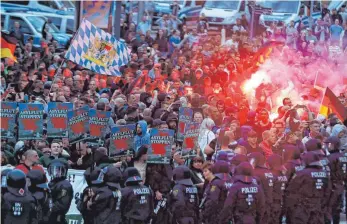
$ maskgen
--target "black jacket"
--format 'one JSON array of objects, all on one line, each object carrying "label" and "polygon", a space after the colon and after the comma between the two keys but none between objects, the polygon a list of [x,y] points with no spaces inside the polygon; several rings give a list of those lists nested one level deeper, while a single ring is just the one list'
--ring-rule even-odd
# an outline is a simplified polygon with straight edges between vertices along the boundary
[{"label": "black jacket", "polygon": [[73,190],[72,186],[69,181],[64,179],[64,180],[57,181],[51,182],[49,183],[49,187],[51,190],[53,206],[52,204],[52,210],[49,223],[65,223],[65,216],[67,213],[70,207],[73,196]]}]

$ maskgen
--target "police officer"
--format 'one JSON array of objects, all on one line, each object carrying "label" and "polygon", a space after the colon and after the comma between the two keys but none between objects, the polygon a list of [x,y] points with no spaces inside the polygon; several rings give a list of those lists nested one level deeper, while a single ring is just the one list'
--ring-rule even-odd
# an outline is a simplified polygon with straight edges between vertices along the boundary
[{"label": "police officer", "polygon": [[271,214],[270,218],[269,223],[282,223],[282,207],[285,189],[286,189],[288,180],[286,175],[285,174],[286,170],[282,163],[282,159],[279,155],[275,154],[269,156],[267,160],[270,169],[277,181],[274,182],[273,193],[273,202],[271,206]]},{"label": "police officer", "polygon": [[[324,171],[325,170],[330,177],[330,166],[329,161],[327,157],[326,152],[323,150],[322,143],[320,140],[316,139],[311,139],[307,141],[305,145],[307,151],[309,152],[313,151],[311,152],[317,153],[320,159],[320,163],[324,166],[322,166]],[[328,212],[330,208],[323,208],[323,210],[325,213],[325,222],[330,223],[331,216],[331,212]]]},{"label": "police officer", "polygon": [[99,175],[98,176],[95,181],[94,179],[92,182],[97,188],[92,198],[87,202],[87,206],[88,210],[94,214],[94,215],[93,219],[95,224],[109,224],[113,223],[113,220],[111,220],[112,216],[110,215],[112,214],[114,205],[115,205],[112,192],[104,182],[104,178],[106,171],[107,173],[107,168],[106,166],[103,170],[97,167],[93,170],[92,175],[95,173]]},{"label": "police officer", "polygon": [[66,223],[65,216],[68,211],[70,207],[73,195],[73,189],[71,183],[65,178],[67,177],[68,165],[63,161],[59,159],[55,159],[49,164],[48,169],[48,173],[52,179],[49,183],[49,188],[51,189],[52,201],[53,202],[52,207],[52,211],[49,219],[49,223],[53,223],[60,224]]},{"label": "police officer", "polygon": [[191,179],[191,174],[189,168],[185,166],[177,166],[173,171],[173,178],[175,182],[175,185],[170,195],[171,209],[174,219],[173,223],[182,224],[198,224],[198,211],[199,207],[198,194],[198,189],[194,185]]},{"label": "police officer", "polygon": [[320,159],[321,164],[323,165],[323,169],[327,171],[328,175],[330,175],[330,170],[329,161],[324,151],[323,150],[321,141],[317,139],[311,139],[307,141],[305,145],[307,152],[311,152],[312,151],[318,154]]},{"label": "police officer", "polygon": [[248,155],[251,164],[254,168],[254,176],[257,178],[260,185],[264,192],[265,196],[266,209],[262,220],[260,223],[265,224],[269,223],[269,221],[271,210],[271,206],[273,202],[273,187],[276,180],[273,174],[265,165],[265,159],[264,155],[259,152],[253,152]]},{"label": "police officer", "polygon": [[230,164],[230,171],[232,175],[233,176],[234,176],[236,169],[236,168],[240,163],[244,162],[248,162],[248,159],[246,155],[241,154],[237,154],[231,159]]},{"label": "police officer", "polygon": [[157,224],[168,223],[170,218],[168,207],[169,207],[167,200],[171,190],[172,180],[172,169],[171,164],[148,164],[146,170],[146,185],[150,187],[153,191],[155,195],[155,206],[157,206],[165,201],[165,207],[162,207],[155,216],[152,221],[153,224]]},{"label": "police officer", "polygon": [[121,205],[122,223],[127,224],[143,224],[149,221],[150,218],[153,211],[153,194],[150,188],[142,184],[142,179],[137,169],[133,167],[128,167],[124,172],[125,187],[121,191],[122,196],[121,201]]},{"label": "police officer", "polygon": [[295,146],[284,146],[283,152],[283,156],[284,166],[286,169],[286,173],[288,181],[289,182],[296,172],[301,170],[305,168],[302,164],[301,159],[300,157],[301,153],[299,148]]},{"label": "police officer", "polygon": [[87,204],[90,199],[92,196],[93,192],[95,192],[97,188],[97,187],[92,184],[92,181],[97,179],[98,176],[96,175],[93,176],[94,179],[92,179],[91,174],[92,169],[89,166],[84,173],[84,178],[87,184],[87,185],[86,189],[85,187],[80,197],[76,197],[75,203],[76,203],[77,208],[80,212],[84,221],[84,224],[92,224],[94,215],[93,213],[87,210]]},{"label": "police officer", "polygon": [[24,224],[32,224],[37,223],[36,202],[33,196],[31,195],[26,186],[26,175],[20,170],[13,170],[8,173],[6,178],[7,188],[8,192],[4,193],[2,208],[2,214],[4,222],[2,223],[7,224],[17,223]]},{"label": "police officer", "polygon": [[[345,200],[347,200],[347,152],[343,151],[344,152],[341,152],[339,159],[340,165],[342,166],[342,170],[344,183],[345,196]],[[333,147],[333,144],[336,149],[336,143],[333,139],[332,139],[328,138],[325,142],[326,142],[325,145],[326,149],[329,145],[330,142],[330,147]],[[340,141],[338,144],[339,145],[341,145]],[[347,212],[346,214],[346,220],[347,218]]]},{"label": "police officer", "polygon": [[45,174],[43,173],[39,170],[30,170],[28,174],[27,173],[27,178],[30,180],[28,186],[28,188],[32,195],[36,200],[38,206],[37,207],[37,217],[38,219],[40,224],[44,224],[49,222],[48,221],[50,214],[52,206],[52,200],[49,188],[48,187],[47,180]]},{"label": "police officer", "polygon": [[[4,214],[3,207],[4,209],[4,199],[3,197],[6,192],[8,192],[7,189],[7,174],[12,170],[10,169],[5,169],[1,171],[1,208],[2,214],[3,214]],[[1,223],[4,223],[4,215],[3,215],[2,215],[1,218]]]},{"label": "police officer", "polygon": [[324,217],[326,213],[323,209],[328,207],[329,202],[331,195],[331,190],[330,179],[328,174],[326,170],[324,170],[322,165],[320,161],[320,157],[317,153],[313,152],[308,152],[303,155],[303,161],[305,165],[305,169],[297,172],[289,183],[287,190],[290,196],[289,198],[286,194],[286,202],[291,201],[290,203],[294,204],[292,212],[289,216],[290,223],[324,223]]},{"label": "police officer", "polygon": [[203,223],[207,224],[212,223],[216,223],[219,217],[219,214],[224,204],[225,198],[226,200],[227,190],[223,180],[220,179],[213,174],[213,165],[210,163],[205,163],[202,168],[204,177],[207,182],[204,192],[203,197],[200,204],[200,217]]},{"label": "police officer", "polygon": [[333,224],[337,224],[340,223],[340,215],[342,208],[341,209],[342,203],[342,198],[344,187],[343,183],[346,170],[346,165],[347,161],[343,153],[339,153],[340,142],[339,138],[335,136],[331,136],[324,141],[324,147],[330,154],[328,157],[330,167],[331,175],[331,180],[333,192],[331,204],[332,206],[331,211],[332,209],[332,214]]},{"label": "police officer", "polygon": [[121,188],[120,184],[122,180],[122,174],[120,170],[112,165],[109,165],[105,174],[104,180],[109,189],[111,190],[112,194],[112,198],[113,200],[110,205],[112,207],[110,215],[110,221],[115,224],[119,224],[121,221],[121,216],[120,205],[122,196],[121,192]]},{"label": "police officer", "polygon": [[[230,174],[230,167],[228,162],[224,161],[218,161],[213,165],[212,170],[214,175],[221,180],[222,180],[226,189],[226,192],[224,193],[227,193],[227,190],[231,187],[232,183],[232,178]],[[224,198],[225,200],[226,196],[226,194]]]},{"label": "police officer", "polygon": [[231,220],[233,223],[237,224],[250,223],[261,223],[262,217],[264,213],[265,202],[264,195],[263,191],[259,185],[253,183],[253,167],[247,162],[243,162],[237,166],[235,171],[234,182],[228,192],[228,195],[223,208],[220,214],[219,224],[229,224]]}]

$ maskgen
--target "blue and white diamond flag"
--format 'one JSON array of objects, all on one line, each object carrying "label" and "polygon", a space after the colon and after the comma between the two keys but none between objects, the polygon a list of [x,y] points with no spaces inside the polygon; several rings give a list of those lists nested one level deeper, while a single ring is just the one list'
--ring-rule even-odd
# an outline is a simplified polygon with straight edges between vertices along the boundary
[{"label": "blue and white diamond flag", "polygon": [[118,68],[127,64],[130,60],[130,55],[129,50],[124,42],[119,41],[114,37],[110,34],[98,28],[87,20],[83,19],[77,32],[65,56],[65,58],[75,63],[93,71],[97,73],[102,74],[116,76],[120,76],[121,74]]}]

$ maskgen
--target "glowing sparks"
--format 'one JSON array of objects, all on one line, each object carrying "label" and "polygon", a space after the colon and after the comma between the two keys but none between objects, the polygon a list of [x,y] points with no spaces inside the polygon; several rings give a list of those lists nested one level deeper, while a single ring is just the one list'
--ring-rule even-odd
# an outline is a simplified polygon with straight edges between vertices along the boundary
[{"label": "glowing sparks", "polygon": [[247,94],[251,93],[251,91],[256,89],[260,84],[265,83],[269,83],[270,79],[270,77],[263,71],[258,71],[252,75],[251,79],[248,80],[244,82],[241,88],[244,93]]}]

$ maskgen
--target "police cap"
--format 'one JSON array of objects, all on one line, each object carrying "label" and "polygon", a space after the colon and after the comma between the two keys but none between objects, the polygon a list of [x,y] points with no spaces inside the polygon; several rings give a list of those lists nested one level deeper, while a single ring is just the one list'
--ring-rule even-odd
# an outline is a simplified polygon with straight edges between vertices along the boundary
[{"label": "police cap", "polygon": [[141,182],[142,180],[141,176],[140,176],[139,172],[136,168],[132,167],[128,167],[124,172],[125,185],[126,184],[130,182]]},{"label": "police cap", "polygon": [[190,169],[186,166],[181,165],[181,166],[176,167],[173,171],[173,178],[175,181],[177,183],[189,186],[193,185],[193,183],[191,179],[191,176]]},{"label": "police cap", "polygon": [[236,171],[235,173],[238,179],[245,182],[252,182],[253,176],[253,169],[252,165],[248,162],[242,162],[236,167]]},{"label": "police cap", "polygon": [[107,167],[107,170],[105,174],[104,180],[107,185],[111,187],[115,187],[119,189],[120,189],[120,183],[122,179],[122,174],[120,170],[112,165],[111,165]]},{"label": "police cap", "polygon": [[7,179],[6,179],[8,191],[16,195],[23,195],[27,192],[25,192],[26,188],[26,176],[24,172],[20,170],[16,169],[14,169],[7,174]]},{"label": "police cap", "polygon": [[218,161],[213,165],[212,169],[212,173],[213,171],[214,175],[221,179],[231,178],[229,177],[231,177],[229,173],[230,171],[229,164],[225,161]]},{"label": "police cap", "polygon": [[48,189],[48,186],[46,176],[42,171],[38,170],[30,170],[27,175],[27,176],[30,180],[31,184],[31,186],[35,186],[39,188],[46,189]]}]

